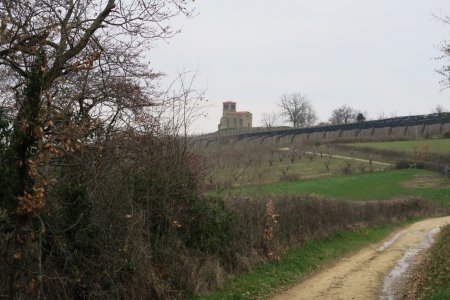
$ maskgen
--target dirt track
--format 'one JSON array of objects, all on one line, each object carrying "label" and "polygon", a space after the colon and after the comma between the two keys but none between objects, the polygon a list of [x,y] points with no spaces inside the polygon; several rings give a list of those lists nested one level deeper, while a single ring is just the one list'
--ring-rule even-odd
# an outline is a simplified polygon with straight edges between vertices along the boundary
[{"label": "dirt track", "polygon": [[[324,153],[320,154],[321,153],[309,152],[305,152],[306,154],[322,156],[326,156],[324,157],[330,156],[334,158],[344,159],[347,160],[351,160],[356,161],[369,163],[370,161],[365,159],[361,159],[353,157],[344,156],[336,155],[332,155]],[[388,163],[376,161],[372,161],[373,164],[383,165],[386,166],[390,166],[392,167],[393,165]]]},{"label": "dirt track", "polygon": [[397,287],[409,265],[417,259],[418,255],[433,242],[433,237],[438,231],[439,226],[450,222],[450,216],[439,218],[429,219],[418,222],[394,234],[379,244],[368,247],[338,262],[333,266],[312,276],[286,292],[274,298],[274,300],[291,299],[331,299],[335,300],[342,299],[400,299],[397,295]]}]

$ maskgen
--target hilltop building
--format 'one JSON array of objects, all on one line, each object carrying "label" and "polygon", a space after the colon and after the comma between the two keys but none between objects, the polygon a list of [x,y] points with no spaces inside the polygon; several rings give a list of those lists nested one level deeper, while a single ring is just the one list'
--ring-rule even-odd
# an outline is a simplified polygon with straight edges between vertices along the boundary
[{"label": "hilltop building", "polygon": [[236,111],[236,102],[231,101],[223,102],[223,115],[218,126],[219,131],[225,129],[252,128],[252,115],[249,111],[239,112]]}]

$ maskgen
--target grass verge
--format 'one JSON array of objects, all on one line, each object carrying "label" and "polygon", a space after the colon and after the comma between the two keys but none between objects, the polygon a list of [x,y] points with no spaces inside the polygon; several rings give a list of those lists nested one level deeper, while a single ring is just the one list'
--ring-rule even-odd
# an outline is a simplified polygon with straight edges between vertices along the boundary
[{"label": "grass verge", "polygon": [[428,254],[427,258],[424,262],[420,271],[420,276],[418,279],[418,299],[441,300],[445,300],[450,299],[450,261],[449,257],[450,249],[450,225],[447,225],[442,231],[437,242],[433,245]]},{"label": "grass verge", "polygon": [[226,191],[235,194],[248,195],[261,193],[273,195],[286,194],[315,194],[335,198],[354,201],[381,200],[386,200],[404,196],[419,196],[430,200],[439,205],[447,205],[450,201],[450,191],[447,190],[447,186],[445,178],[441,175],[430,171],[415,169],[406,169],[380,172],[357,174],[342,176],[290,182],[280,182],[268,184],[240,187]]},{"label": "grass verge", "polygon": [[250,272],[236,275],[234,279],[224,286],[224,288],[216,292],[194,298],[199,300],[216,299],[265,299],[279,291],[293,285],[312,272],[319,269],[329,263],[344,255],[381,240],[394,230],[413,222],[413,220],[396,225],[392,225],[373,228],[367,228],[337,233],[325,239],[312,241],[306,243],[301,247],[289,250],[278,262],[270,262],[262,264],[256,267]]}]

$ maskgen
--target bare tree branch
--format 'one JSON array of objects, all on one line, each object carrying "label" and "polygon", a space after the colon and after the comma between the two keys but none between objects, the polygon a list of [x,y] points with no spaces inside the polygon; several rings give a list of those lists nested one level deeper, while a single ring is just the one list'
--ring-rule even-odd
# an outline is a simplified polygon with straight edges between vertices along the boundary
[{"label": "bare tree branch", "polygon": [[293,127],[306,127],[311,126],[315,124],[317,120],[317,115],[313,107],[311,102],[307,99],[306,95],[299,93],[294,93],[292,94],[286,94],[282,95],[280,101],[279,105],[282,109],[281,114],[285,119],[287,121],[291,123]]}]

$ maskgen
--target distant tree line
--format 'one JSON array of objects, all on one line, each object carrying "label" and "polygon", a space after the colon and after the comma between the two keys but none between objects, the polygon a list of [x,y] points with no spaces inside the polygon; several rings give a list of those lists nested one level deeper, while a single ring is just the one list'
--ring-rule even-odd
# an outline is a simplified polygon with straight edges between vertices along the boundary
[{"label": "distant tree line", "polygon": [[[318,125],[322,126],[327,125],[334,125],[361,122],[368,120],[368,113],[362,111],[345,104],[333,109],[330,116],[326,122],[317,123],[318,119],[319,119],[312,103],[305,94],[299,93],[293,93],[289,94],[283,94],[280,98],[278,105],[280,112],[264,113],[261,120],[262,125],[267,128],[275,127],[280,125],[280,119],[295,128],[303,128]],[[448,110],[443,106],[439,104],[432,108],[432,113],[442,114]],[[395,117],[397,116],[395,112],[387,115],[383,111],[376,119],[383,119]]]},{"label": "distant tree line", "polygon": [[[289,94],[283,94],[280,98],[278,105],[280,109],[280,113],[264,113],[261,120],[264,127],[268,128],[280,125],[279,124],[279,117],[290,125],[295,128],[301,128],[310,127],[316,125],[318,120],[318,116],[312,103],[305,94],[299,93],[293,93]],[[320,123],[321,125],[332,124],[344,124],[358,122],[364,122],[367,118],[367,114],[363,112],[346,105],[342,105],[342,106],[335,108],[332,112],[328,120],[329,123]]]}]

